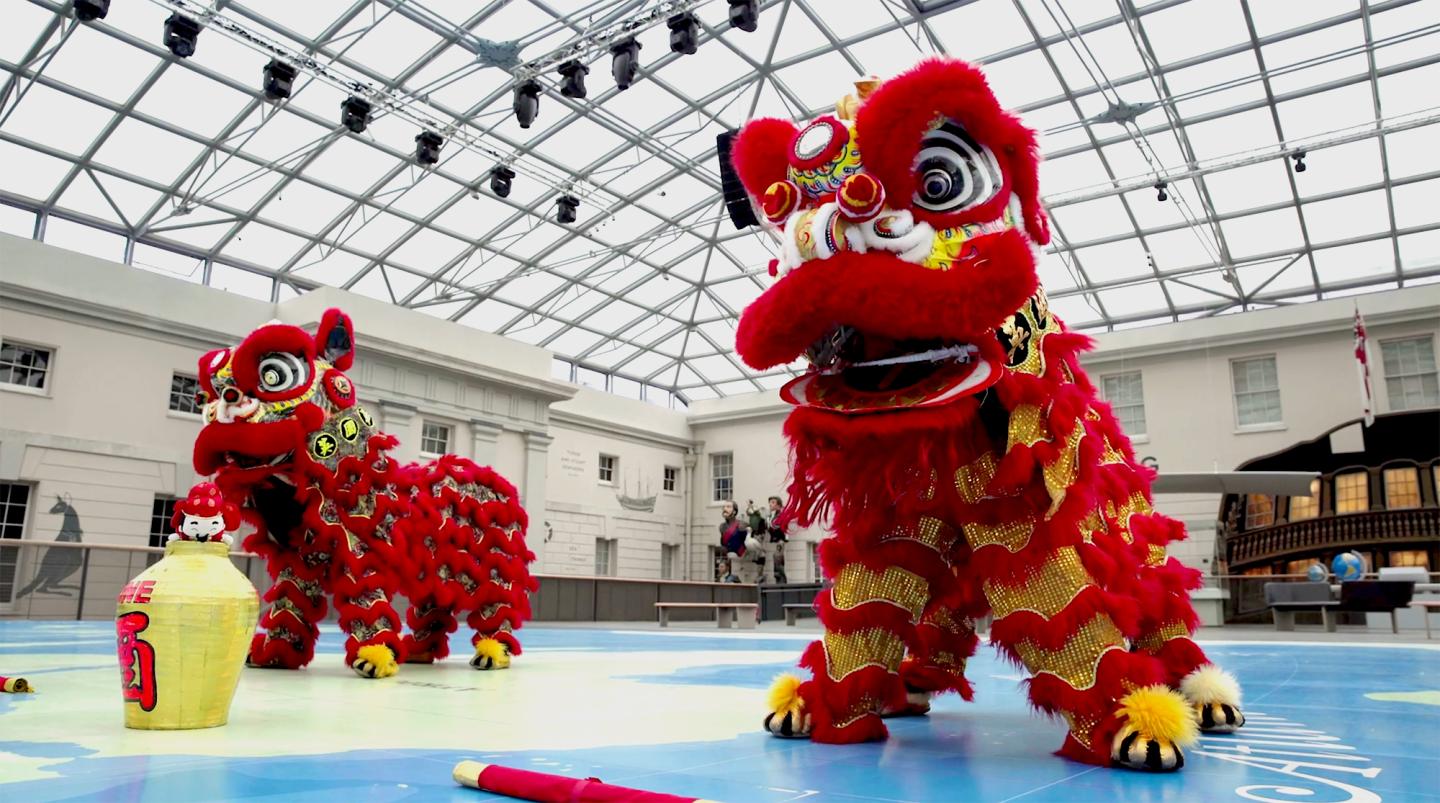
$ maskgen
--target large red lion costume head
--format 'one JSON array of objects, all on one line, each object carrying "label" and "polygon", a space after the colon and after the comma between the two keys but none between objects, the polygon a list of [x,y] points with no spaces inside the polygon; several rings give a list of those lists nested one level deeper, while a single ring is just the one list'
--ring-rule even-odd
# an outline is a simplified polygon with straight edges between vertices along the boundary
[{"label": "large red lion costume head", "polygon": [[810,370],[786,386],[781,395],[801,408],[844,414],[916,412],[977,395],[1026,359],[1030,321],[1049,316],[1036,277],[1036,248],[1050,241],[1047,222],[1038,198],[1036,141],[1033,132],[1000,107],[979,70],[956,60],[934,59],[884,83],[864,99],[852,121],[825,115],[801,127],[780,119],[753,120],[738,133],[730,158],[742,182],[770,222],[782,228],[782,256],[770,266],[779,280],[744,312],[737,331],[737,351],[748,365],[762,370],[807,356]]}]

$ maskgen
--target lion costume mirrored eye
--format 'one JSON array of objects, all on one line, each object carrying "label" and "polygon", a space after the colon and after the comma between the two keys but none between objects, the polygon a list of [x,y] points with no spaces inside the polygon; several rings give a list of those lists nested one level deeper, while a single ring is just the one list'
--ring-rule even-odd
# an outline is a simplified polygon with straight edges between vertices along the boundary
[{"label": "lion costume mirrored eye", "polygon": [[258,365],[258,388],[267,393],[277,394],[289,392],[309,385],[309,361],[301,356],[283,352],[272,352],[262,357]]},{"label": "lion costume mirrored eye", "polygon": [[946,213],[963,211],[991,200],[1002,189],[1004,178],[999,163],[989,148],[982,145],[958,122],[947,119],[925,135],[914,161],[916,185],[913,201],[916,206],[933,212]]}]

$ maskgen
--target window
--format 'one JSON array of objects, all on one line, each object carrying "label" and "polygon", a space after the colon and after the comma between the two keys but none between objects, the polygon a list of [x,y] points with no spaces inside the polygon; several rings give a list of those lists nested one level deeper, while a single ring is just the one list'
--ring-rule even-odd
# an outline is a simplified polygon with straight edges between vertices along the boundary
[{"label": "window", "polygon": [[1420,567],[1429,570],[1430,566],[1428,552],[1424,550],[1397,550],[1388,552],[1388,567]]},{"label": "window", "polygon": [[618,545],[617,539],[609,539],[597,538],[595,544],[595,576],[614,576],[616,572]]},{"label": "window", "polygon": [[712,502],[724,502],[733,498],[734,488],[734,462],[732,453],[718,453],[710,455],[710,462],[712,486]]},{"label": "window", "polygon": [[1382,341],[1381,346],[1387,394],[1391,411],[1440,406],[1440,383],[1432,338],[1427,336],[1402,340]]},{"label": "window", "polygon": [[1246,511],[1246,530],[1272,525],[1275,519],[1274,502],[1274,497],[1260,494],[1251,494],[1247,496]]},{"label": "window", "polygon": [[1387,509],[1398,509],[1420,507],[1420,495],[1418,471],[1416,467],[1397,467],[1384,469],[1383,476],[1385,495],[1385,505]]},{"label": "window", "polygon": [[678,579],[678,571],[681,561],[679,544],[664,544],[661,548],[661,578],[668,580]]},{"label": "window", "polygon": [[1243,427],[1282,423],[1281,405],[1275,356],[1231,361],[1232,381],[1235,400],[1237,425]]},{"label": "window", "polygon": [[813,574],[812,578],[814,582],[821,582],[824,578],[819,555],[819,542],[810,542],[808,545],[809,557]]},{"label": "window", "polygon": [[[22,537],[28,503],[30,488],[26,485],[14,483],[0,483],[0,544],[7,540],[18,540]],[[15,591],[15,583],[20,551],[18,547],[0,548],[0,603],[7,603],[11,601]]]},{"label": "window", "polygon": [[1140,371],[1102,377],[1102,394],[1104,399],[1111,404],[1114,413],[1124,432],[1132,437],[1146,435],[1146,427],[1142,381]]},{"label": "window", "polygon": [[671,466],[664,466],[663,471],[662,487],[664,491],[673,493],[677,490],[679,469]]},{"label": "window", "polygon": [[1289,498],[1289,520],[1293,522],[1316,518],[1319,511],[1320,481],[1316,479],[1311,481],[1311,494],[1307,496],[1295,496]]},{"label": "window", "polygon": [[[148,542],[148,546],[163,548],[167,545],[169,536],[173,531],[171,524],[175,510],[176,500],[170,497],[158,496],[153,499]],[[147,566],[157,562],[164,556],[150,553],[147,557]]]},{"label": "window", "polygon": [[449,426],[429,421],[423,421],[420,448],[421,453],[439,456],[449,453],[451,430]]},{"label": "window", "polygon": [[38,390],[43,390],[47,387],[52,355],[50,350],[11,342],[2,342],[0,346],[0,384],[6,384]]},{"label": "window", "polygon": [[1368,488],[1368,474],[1364,472],[1353,472],[1336,476],[1334,480],[1335,486],[1335,512],[1339,514],[1368,511],[1369,507]]},{"label": "window", "polygon": [[598,481],[605,484],[614,484],[618,460],[615,456],[602,454],[598,458]]},{"label": "window", "polygon": [[180,374],[173,374],[170,389],[168,410],[191,414],[200,414],[202,407],[197,397],[200,389],[197,379]]}]

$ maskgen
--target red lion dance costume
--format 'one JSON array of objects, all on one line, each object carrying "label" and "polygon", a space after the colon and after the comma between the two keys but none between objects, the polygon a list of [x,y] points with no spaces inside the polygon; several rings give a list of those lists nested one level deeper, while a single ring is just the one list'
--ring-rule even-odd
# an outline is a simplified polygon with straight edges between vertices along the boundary
[{"label": "red lion dance costume", "polygon": [[978,644],[972,621],[993,611],[992,642],[1030,672],[1029,697],[1037,708],[1063,716],[1070,728],[1060,754],[1083,761],[1153,770],[1178,769],[1197,729],[1228,733],[1243,724],[1238,683],[1210,662],[1190,637],[1198,620],[1187,596],[1199,574],[1166,557],[1165,544],[1184,536],[1183,527],[1150,507],[1150,471],[1136,463],[1130,444],[1078,364],[1077,355],[1091,344],[1052,315],[1036,275],[1037,248],[1050,239],[1038,191],[1034,133],[1001,108],[978,70],[960,61],[935,59],[837,106],[837,112],[798,128],[787,120],[759,119],[744,126],[733,144],[732,165],[771,223],[782,228],[782,256],[770,266],[778,281],[743,313],[736,349],[748,364],[761,370],[807,356],[812,367],[781,391],[795,407],[784,427],[793,452],[790,515],[805,526],[827,516],[834,533],[821,546],[821,564],[831,585],[815,603],[826,632],[801,658],[813,680],[782,676],[771,691],[770,732],[836,744],[883,739],[882,716],[925,713],[932,693],[972,694],[963,669]]},{"label": "red lion dance costume", "polygon": [[[468,610],[476,652],[470,664],[478,669],[505,669],[521,648],[513,633],[531,613],[527,594],[538,588],[527,567],[534,557],[525,544],[526,517],[513,486],[493,470],[452,454],[426,464],[399,465],[388,454],[398,440],[379,432],[372,417],[356,401],[356,388],[345,374],[354,360],[354,335],[350,319],[338,310],[328,310],[314,338],[299,327],[272,323],[255,330],[238,347],[209,352],[198,362],[205,424],[195,444],[194,466],[202,474],[214,474],[216,483],[255,529],[243,546],[265,558],[274,584],[263,598],[270,603],[251,646],[249,661],[254,666],[296,668],[308,664],[331,596],[346,638],[346,663],[364,678],[393,676],[402,662],[430,662],[448,655],[448,635],[457,629],[457,614]],[[400,618],[390,601],[399,593],[411,600],[405,620],[412,632],[402,635]]]}]

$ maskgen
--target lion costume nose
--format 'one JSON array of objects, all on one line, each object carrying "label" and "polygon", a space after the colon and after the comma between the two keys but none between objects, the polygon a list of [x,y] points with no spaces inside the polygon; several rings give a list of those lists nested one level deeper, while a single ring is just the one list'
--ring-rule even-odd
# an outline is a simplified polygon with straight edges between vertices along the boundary
[{"label": "lion costume nose", "polygon": [[205,418],[207,422],[214,421],[221,423],[229,423],[252,416],[259,408],[259,401],[248,396],[237,387],[229,386],[220,391],[218,399],[206,405],[205,412]]}]

